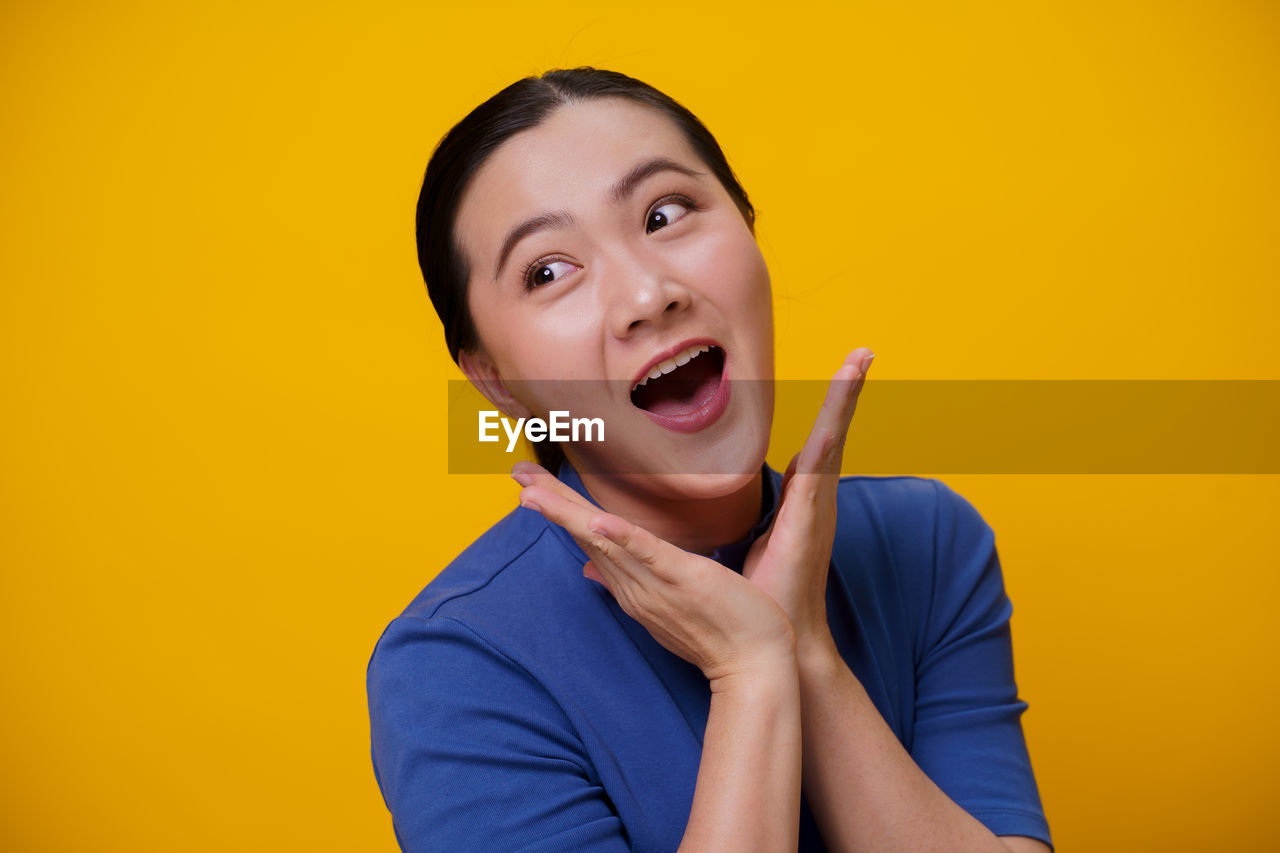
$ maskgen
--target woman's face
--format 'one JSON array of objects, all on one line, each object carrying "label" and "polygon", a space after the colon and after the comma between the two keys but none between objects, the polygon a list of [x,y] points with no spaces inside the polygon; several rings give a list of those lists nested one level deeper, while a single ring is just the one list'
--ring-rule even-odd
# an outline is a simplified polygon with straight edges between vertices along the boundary
[{"label": "woman's face", "polygon": [[710,497],[739,488],[757,474],[765,454],[772,415],[773,333],[769,275],[755,239],[732,199],[670,119],[653,108],[611,96],[560,107],[542,123],[509,139],[492,154],[469,184],[459,208],[454,233],[469,266],[468,300],[482,352],[463,354],[462,367],[474,379],[500,381],[513,398],[504,406],[514,414],[544,417],[553,409],[603,420],[606,442],[563,445],[578,469],[615,473],[665,496]]}]

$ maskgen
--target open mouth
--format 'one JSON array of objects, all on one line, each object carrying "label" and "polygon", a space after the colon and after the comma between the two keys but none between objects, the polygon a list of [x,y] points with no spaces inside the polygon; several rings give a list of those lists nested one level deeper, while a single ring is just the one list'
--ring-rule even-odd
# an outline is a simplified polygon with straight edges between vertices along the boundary
[{"label": "open mouth", "polygon": [[719,346],[695,343],[673,357],[654,366],[645,377],[634,386],[630,394],[632,403],[647,413],[663,426],[682,431],[701,428],[718,416],[723,405],[714,405],[725,397],[725,353]]}]

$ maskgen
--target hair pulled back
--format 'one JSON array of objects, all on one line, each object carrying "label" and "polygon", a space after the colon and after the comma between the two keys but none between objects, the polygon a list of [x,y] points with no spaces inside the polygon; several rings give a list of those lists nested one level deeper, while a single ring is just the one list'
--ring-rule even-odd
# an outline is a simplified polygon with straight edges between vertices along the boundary
[{"label": "hair pulled back", "polygon": [[736,204],[749,226],[754,227],[755,211],[712,134],[688,109],[654,87],[618,72],[588,67],[555,70],[521,79],[498,92],[467,115],[440,140],[428,165],[416,207],[416,234],[418,261],[433,305],[443,325],[447,347],[455,363],[461,350],[475,350],[480,343],[467,305],[468,266],[453,232],[461,198],[474,175],[497,148],[517,133],[536,127],[556,108],[591,98],[622,97],[658,109],[675,122],[696,154],[714,174]]}]

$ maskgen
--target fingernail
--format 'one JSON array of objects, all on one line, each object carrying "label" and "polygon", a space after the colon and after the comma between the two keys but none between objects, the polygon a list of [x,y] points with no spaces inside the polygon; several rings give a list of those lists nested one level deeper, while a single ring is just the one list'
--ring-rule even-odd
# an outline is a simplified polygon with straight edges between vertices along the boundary
[{"label": "fingernail", "polygon": [[527,498],[522,498],[520,502],[521,506],[534,511],[541,513],[542,509],[537,503]]},{"label": "fingernail", "polygon": [[532,485],[533,481],[532,477],[527,473],[522,470],[511,472],[511,478],[521,485],[526,487]]},{"label": "fingernail", "polygon": [[870,367],[872,362],[875,358],[875,354],[872,353],[866,357],[862,363],[862,372],[865,373]]}]

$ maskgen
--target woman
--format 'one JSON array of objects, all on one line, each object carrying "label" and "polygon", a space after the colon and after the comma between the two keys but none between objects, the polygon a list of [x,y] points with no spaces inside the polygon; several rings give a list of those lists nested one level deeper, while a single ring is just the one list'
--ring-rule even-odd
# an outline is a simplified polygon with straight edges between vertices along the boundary
[{"label": "woman", "polygon": [[577,68],[519,81],[476,109],[442,140],[427,170],[418,210],[419,258],[453,356],[475,387],[512,418],[587,407],[607,425],[609,442],[568,444],[557,476],[529,462],[515,466],[522,505],[480,538],[429,585],[380,638],[368,672],[375,771],[405,850],[1047,850],[1048,834],[1022,736],[1008,633],[1009,608],[990,529],[966,502],[935,480],[836,476],[870,351],[857,348],[836,372],[810,435],[784,477],[763,465],[772,415],[773,337],[769,276],[754,238],[752,207],[711,135],[691,114],[657,90],[617,73]]}]

